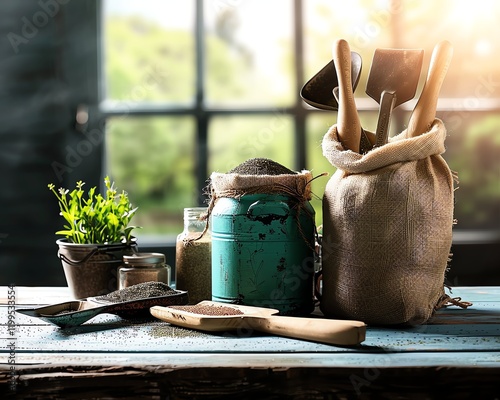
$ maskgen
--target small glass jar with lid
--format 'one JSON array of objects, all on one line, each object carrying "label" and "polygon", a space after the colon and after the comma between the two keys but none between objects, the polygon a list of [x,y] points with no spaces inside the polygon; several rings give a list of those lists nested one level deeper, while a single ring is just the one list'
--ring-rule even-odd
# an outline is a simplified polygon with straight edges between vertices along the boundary
[{"label": "small glass jar with lid", "polygon": [[123,266],[118,270],[119,280],[119,289],[145,282],[162,282],[170,286],[171,282],[171,267],[166,262],[165,255],[161,253],[135,253],[131,255],[123,255]]}]

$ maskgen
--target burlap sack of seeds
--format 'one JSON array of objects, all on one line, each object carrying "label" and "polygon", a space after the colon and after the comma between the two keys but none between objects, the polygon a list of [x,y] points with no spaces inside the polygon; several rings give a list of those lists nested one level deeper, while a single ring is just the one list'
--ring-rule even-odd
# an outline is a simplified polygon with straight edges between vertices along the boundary
[{"label": "burlap sack of seeds", "polygon": [[444,278],[450,253],[452,238],[454,191],[454,176],[441,155],[445,150],[446,129],[442,121],[436,119],[428,132],[407,140],[405,131],[391,139],[388,144],[372,150],[364,155],[344,150],[338,139],[335,124],[322,139],[323,154],[337,169],[326,186],[323,202],[323,290],[321,309],[327,317],[358,319],[367,323],[380,325],[405,324],[413,325],[425,323],[445,296],[444,291]]}]

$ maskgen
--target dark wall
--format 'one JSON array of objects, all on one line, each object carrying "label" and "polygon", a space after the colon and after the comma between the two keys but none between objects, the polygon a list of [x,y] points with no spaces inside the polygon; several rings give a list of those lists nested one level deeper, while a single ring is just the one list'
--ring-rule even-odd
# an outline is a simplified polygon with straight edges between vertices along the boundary
[{"label": "dark wall", "polygon": [[50,0],[44,2],[8,0],[0,2],[0,285],[15,283],[19,285],[64,285],[65,281],[57,254],[54,232],[62,228],[55,196],[48,191],[47,184],[52,182],[57,186],[74,187],[75,180],[84,179],[89,185],[95,185],[100,176],[101,154],[99,146],[93,148],[91,154],[78,158],[78,145],[83,139],[82,132],[75,129],[75,112],[78,104],[94,104],[97,95],[96,82],[88,78],[97,75],[89,67],[95,59],[96,45],[90,34],[88,46],[74,46],[75,39],[96,27],[85,24],[85,13],[95,12],[95,6],[85,1],[73,2]]}]

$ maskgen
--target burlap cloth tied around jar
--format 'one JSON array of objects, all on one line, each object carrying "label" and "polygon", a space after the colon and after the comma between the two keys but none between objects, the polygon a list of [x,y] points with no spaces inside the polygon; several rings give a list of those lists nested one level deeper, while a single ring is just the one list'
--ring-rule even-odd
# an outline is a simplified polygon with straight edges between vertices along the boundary
[{"label": "burlap cloth tied around jar", "polygon": [[389,143],[362,155],[344,149],[337,136],[336,125],[332,126],[323,139],[323,154],[337,170],[326,186],[323,202],[323,293],[320,308],[327,317],[358,319],[370,324],[421,324],[427,321],[446,296],[444,292],[444,279],[449,259],[452,237],[454,194],[454,175],[441,155],[445,150],[446,128],[437,118],[429,131],[413,138],[406,138],[406,131],[390,139]]},{"label": "burlap cloth tied around jar", "polygon": [[307,170],[301,170],[303,171],[276,175],[249,175],[237,173],[223,173],[213,172],[210,177],[210,184],[208,187],[210,199],[206,218],[209,219],[216,202],[220,198],[225,197],[238,199],[245,195],[258,194],[272,194],[288,196],[293,204],[290,205],[296,210],[295,214],[299,230],[307,244],[314,250],[313,245],[307,236],[302,231],[299,216],[303,211],[313,219],[315,217],[310,214],[305,206],[306,202],[312,199],[311,184],[313,178],[311,172]]},{"label": "burlap cloth tied around jar", "polygon": [[221,173],[213,172],[210,177],[212,192],[212,199],[216,199],[222,197],[238,198],[244,195],[255,194],[279,194],[294,197],[300,201],[307,201],[311,199],[311,185],[312,175],[310,171],[305,170],[292,174],[268,175],[246,175],[235,173]]}]

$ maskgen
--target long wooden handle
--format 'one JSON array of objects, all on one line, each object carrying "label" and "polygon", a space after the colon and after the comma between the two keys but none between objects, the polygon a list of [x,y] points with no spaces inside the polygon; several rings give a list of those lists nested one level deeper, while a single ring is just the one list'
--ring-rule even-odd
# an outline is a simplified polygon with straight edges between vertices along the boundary
[{"label": "long wooden handle", "polygon": [[359,146],[361,131],[361,125],[357,111],[352,88],[351,73],[351,52],[347,41],[340,39],[333,44],[332,55],[338,79],[339,87],[339,101],[337,123],[337,129],[339,138],[344,147],[355,152],[359,152]]},{"label": "long wooden handle", "polygon": [[412,137],[417,136],[429,130],[435,118],[439,93],[451,61],[453,53],[452,45],[447,41],[441,41],[435,46],[432,54],[425,84],[419,99],[411,116],[408,125],[407,136]]},{"label": "long wooden handle", "polygon": [[246,320],[251,324],[252,328],[259,331],[287,337],[301,339],[318,342],[336,345],[356,345],[365,340],[366,330],[366,326],[362,321],[342,320],[338,320],[318,318],[306,318],[279,316],[273,316],[269,317],[250,317]]}]

